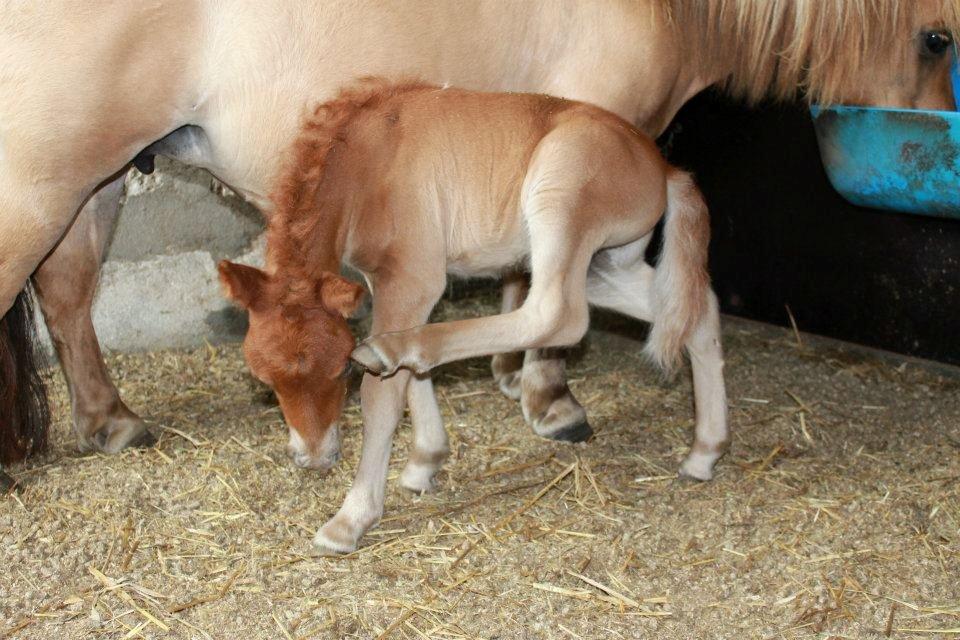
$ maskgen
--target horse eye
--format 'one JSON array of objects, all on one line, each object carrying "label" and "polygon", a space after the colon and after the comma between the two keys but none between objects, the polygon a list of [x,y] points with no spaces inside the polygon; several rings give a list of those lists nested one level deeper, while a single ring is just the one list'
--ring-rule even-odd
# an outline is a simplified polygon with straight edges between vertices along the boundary
[{"label": "horse eye", "polygon": [[944,54],[951,45],[953,41],[952,37],[949,33],[941,31],[930,31],[922,34],[922,40],[923,54],[930,56],[939,56]]}]

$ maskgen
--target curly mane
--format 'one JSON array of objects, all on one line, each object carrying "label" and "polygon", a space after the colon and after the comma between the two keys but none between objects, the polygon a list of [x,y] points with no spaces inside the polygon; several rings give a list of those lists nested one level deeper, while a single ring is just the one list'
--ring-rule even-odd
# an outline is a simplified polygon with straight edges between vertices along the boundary
[{"label": "curly mane", "polygon": [[318,200],[329,156],[337,146],[344,143],[346,126],[363,110],[376,108],[390,98],[413,91],[437,89],[437,87],[413,80],[397,82],[375,77],[365,77],[343,88],[335,99],[317,105],[306,117],[275,189],[271,195],[274,211],[268,227],[268,260],[285,266],[298,265],[309,272],[308,266],[303,264],[304,242],[312,235],[310,231],[325,223],[318,208]]}]

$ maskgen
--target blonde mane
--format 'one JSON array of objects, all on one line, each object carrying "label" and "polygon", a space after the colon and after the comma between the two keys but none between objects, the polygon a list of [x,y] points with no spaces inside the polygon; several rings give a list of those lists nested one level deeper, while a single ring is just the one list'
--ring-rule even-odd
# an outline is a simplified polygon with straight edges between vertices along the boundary
[{"label": "blonde mane", "polygon": [[[666,16],[686,41],[701,43],[699,64],[704,70],[726,78],[725,88],[735,95],[754,101],[767,97],[783,98],[795,95],[799,88],[811,99],[832,102],[862,79],[859,72],[867,61],[889,57],[891,49],[912,45],[914,35],[912,19],[918,0],[661,0]],[[960,33],[960,0],[941,0],[940,18],[945,29]]]}]

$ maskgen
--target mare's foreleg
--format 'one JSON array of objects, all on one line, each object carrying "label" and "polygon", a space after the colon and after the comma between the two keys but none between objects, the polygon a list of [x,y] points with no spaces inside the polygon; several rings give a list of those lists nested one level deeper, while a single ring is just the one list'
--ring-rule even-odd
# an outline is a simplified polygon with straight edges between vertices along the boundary
[{"label": "mare's foreleg", "polygon": [[128,446],[148,444],[154,441],[143,420],[127,408],[110,378],[92,322],[91,309],[98,282],[103,256],[118,214],[124,179],[120,177],[100,189],[81,210],[73,224],[57,247],[40,266],[33,276],[41,307],[66,379],[71,399],[74,428],[81,450],[95,449],[108,453],[114,453]]}]

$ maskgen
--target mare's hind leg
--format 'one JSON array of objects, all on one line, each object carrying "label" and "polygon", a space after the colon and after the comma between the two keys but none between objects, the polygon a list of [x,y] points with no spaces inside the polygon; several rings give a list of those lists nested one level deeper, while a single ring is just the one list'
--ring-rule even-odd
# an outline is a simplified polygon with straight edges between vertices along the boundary
[{"label": "mare's hind leg", "polygon": [[[711,290],[707,295],[706,311],[686,343],[692,369],[696,418],[694,440],[690,453],[679,468],[682,475],[701,480],[712,479],[714,465],[726,450],[729,437],[726,409],[727,405],[723,374],[723,358],[720,335],[719,311],[716,297]],[[649,236],[625,247],[599,252],[591,265],[587,283],[587,295],[591,304],[620,312],[651,323],[655,318],[652,296],[655,269],[644,262],[643,257]]]},{"label": "mare's hind leg", "polygon": [[436,488],[434,477],[449,454],[449,442],[434,392],[431,378],[428,376],[412,377],[407,388],[407,401],[411,416],[414,439],[409,452],[408,461],[399,479],[401,486],[416,493],[428,493]]},{"label": "mare's hind leg", "polygon": [[[566,382],[565,365],[565,349],[533,349],[523,353],[515,352],[493,356],[492,369],[501,391],[510,398],[520,399],[524,417],[539,436],[554,440],[577,442],[588,439],[592,434],[584,409],[572,394]],[[525,274],[514,273],[505,277],[501,313],[507,313],[520,307],[526,294],[527,284]]]},{"label": "mare's hind leg", "polygon": [[91,307],[96,289],[103,255],[118,213],[124,178],[121,176],[94,195],[83,208],[60,243],[35,272],[34,281],[43,313],[67,381],[72,404],[73,420],[80,447],[85,450],[94,448],[112,454],[130,445],[148,445],[154,440],[142,420],[125,406],[107,371],[91,319]]}]

